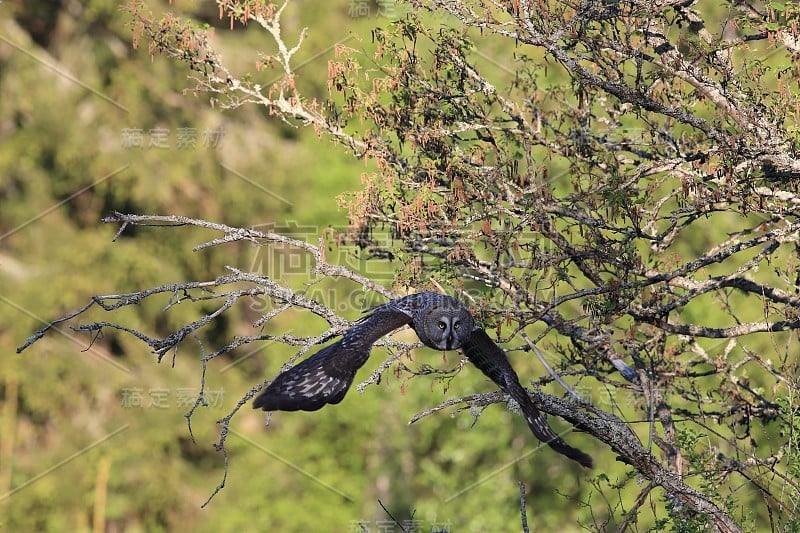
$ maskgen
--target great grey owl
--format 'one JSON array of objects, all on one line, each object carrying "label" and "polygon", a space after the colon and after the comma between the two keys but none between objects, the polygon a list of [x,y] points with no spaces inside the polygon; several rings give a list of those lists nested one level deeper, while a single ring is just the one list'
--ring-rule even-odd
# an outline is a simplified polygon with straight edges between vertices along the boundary
[{"label": "great grey owl", "polygon": [[341,402],[354,379],[356,372],[368,359],[372,345],[383,336],[405,325],[410,325],[425,346],[442,350],[462,349],[469,360],[519,404],[528,425],[534,435],[555,450],[587,467],[592,467],[592,458],[584,452],[570,446],[554,433],[521,384],[502,349],[495,344],[483,329],[476,326],[468,309],[455,298],[431,292],[422,292],[391,301],[375,308],[344,333],[341,340],[323,349],[275,378],[255,400],[253,406],[268,411],[314,411],[324,406]]}]

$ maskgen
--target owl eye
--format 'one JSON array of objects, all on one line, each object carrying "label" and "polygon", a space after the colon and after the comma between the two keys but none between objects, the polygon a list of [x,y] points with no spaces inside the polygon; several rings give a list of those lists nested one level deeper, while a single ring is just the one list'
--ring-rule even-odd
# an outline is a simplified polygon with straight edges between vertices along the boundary
[{"label": "owl eye", "polygon": [[459,329],[460,325],[459,321],[458,323],[457,321],[453,326],[453,327],[455,330]]},{"label": "owl eye", "polygon": [[439,322],[438,325],[439,329],[444,330],[446,326],[444,322]]}]

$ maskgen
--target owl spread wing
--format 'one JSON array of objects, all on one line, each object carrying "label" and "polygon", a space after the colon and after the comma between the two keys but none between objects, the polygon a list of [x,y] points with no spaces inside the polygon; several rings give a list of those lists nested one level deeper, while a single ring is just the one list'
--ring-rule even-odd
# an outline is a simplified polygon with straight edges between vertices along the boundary
[{"label": "owl spread wing", "polygon": [[462,346],[465,354],[470,361],[505,392],[519,404],[525,419],[531,431],[538,439],[547,444],[553,449],[586,467],[591,468],[593,461],[591,457],[582,451],[568,445],[565,441],[555,434],[540,411],[536,408],[528,394],[519,382],[518,376],[511,365],[502,349],[493,342],[483,329],[477,328],[472,335]]},{"label": "owl spread wing", "polygon": [[356,373],[368,359],[373,343],[385,335],[411,322],[413,312],[418,302],[414,297],[419,295],[411,295],[375,308],[344,333],[341,340],[323,349],[297,365],[277,376],[255,400],[253,406],[267,411],[281,410],[286,411],[315,411],[327,404],[336,404],[342,401],[353,381]]}]

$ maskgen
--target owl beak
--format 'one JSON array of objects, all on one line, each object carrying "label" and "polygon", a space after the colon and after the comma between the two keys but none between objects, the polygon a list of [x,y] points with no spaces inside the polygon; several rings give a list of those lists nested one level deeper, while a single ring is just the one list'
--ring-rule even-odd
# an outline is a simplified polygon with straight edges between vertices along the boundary
[{"label": "owl beak", "polygon": [[446,345],[446,347],[448,350],[453,349],[454,342],[454,338],[452,334],[449,334],[447,338]]}]

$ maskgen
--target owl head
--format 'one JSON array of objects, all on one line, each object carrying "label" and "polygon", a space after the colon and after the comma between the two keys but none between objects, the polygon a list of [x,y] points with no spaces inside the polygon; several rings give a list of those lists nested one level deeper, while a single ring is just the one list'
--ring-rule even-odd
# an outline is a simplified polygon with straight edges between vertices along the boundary
[{"label": "owl head", "polygon": [[413,316],[413,327],[421,341],[428,347],[444,350],[453,350],[459,348],[472,334],[474,327],[474,321],[467,308],[460,302],[454,298],[447,296],[440,295]]}]

